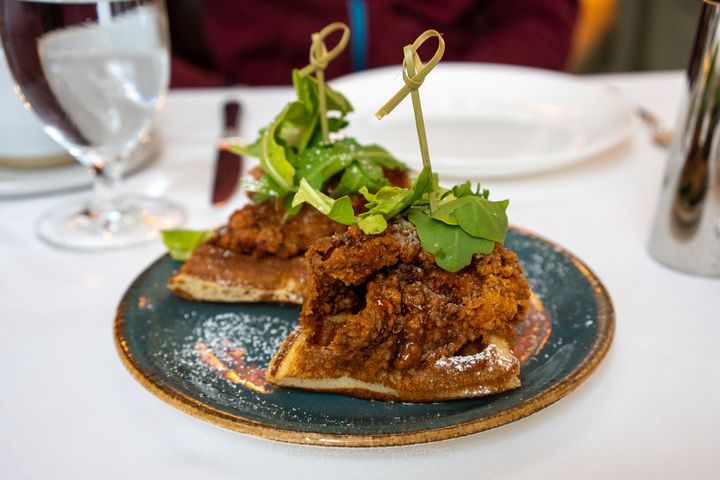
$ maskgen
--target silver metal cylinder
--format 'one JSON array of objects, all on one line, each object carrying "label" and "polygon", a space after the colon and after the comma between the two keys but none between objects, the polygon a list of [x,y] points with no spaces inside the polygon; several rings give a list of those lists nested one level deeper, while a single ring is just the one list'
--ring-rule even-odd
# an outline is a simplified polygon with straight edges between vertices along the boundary
[{"label": "silver metal cylinder", "polygon": [[713,276],[720,276],[720,2],[705,0],[688,70],[684,105],[678,118],[649,246],[650,252],[658,261],[675,269],[694,274]]}]

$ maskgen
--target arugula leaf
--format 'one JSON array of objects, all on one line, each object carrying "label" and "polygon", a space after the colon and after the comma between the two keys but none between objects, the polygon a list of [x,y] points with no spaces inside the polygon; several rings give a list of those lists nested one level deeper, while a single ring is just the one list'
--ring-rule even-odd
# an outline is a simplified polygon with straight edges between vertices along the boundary
[{"label": "arugula leaf", "polygon": [[440,220],[450,225],[458,225],[458,221],[454,214],[455,211],[466,204],[474,201],[480,197],[467,196],[456,198],[451,194],[446,197],[441,201],[438,209],[430,215],[435,219]]},{"label": "arugula leaf", "polygon": [[350,122],[343,117],[328,117],[328,126],[329,132],[337,132],[348,126]]},{"label": "arugula leaf", "polygon": [[[299,99],[308,111],[313,112],[317,112],[318,108],[318,88],[317,81],[313,76],[300,74],[299,70],[294,69],[292,73],[293,84],[296,90]],[[342,94],[334,90],[328,85],[325,86],[326,106],[328,111],[337,111],[344,115],[353,111],[352,105]]]},{"label": "arugula leaf", "polygon": [[187,260],[190,256],[193,250],[200,244],[214,235],[213,231],[174,230],[173,230],[163,230],[161,233],[163,242],[168,249],[169,253],[174,260]]},{"label": "arugula leaf", "polygon": [[308,203],[322,213],[328,215],[334,204],[334,199],[324,194],[320,191],[312,187],[305,179],[301,179],[299,188],[293,198],[292,207],[296,207],[304,203]]},{"label": "arugula leaf", "polygon": [[[347,120],[343,117],[332,117],[328,116],[328,128],[331,133],[337,132],[349,124]],[[317,128],[315,129],[312,137],[309,142],[309,145],[313,146],[318,145],[322,145],[326,143],[323,138],[322,131],[320,127],[319,120],[319,115],[317,115],[318,121]]]},{"label": "arugula leaf", "polygon": [[356,151],[354,157],[356,161],[355,166],[361,171],[363,176],[376,181],[380,181],[384,179],[384,170],[382,166],[369,159],[362,157],[361,151]]},{"label": "arugula leaf", "polygon": [[423,169],[413,183],[411,189],[417,193],[417,198],[427,193],[428,193],[436,187],[438,183],[436,177],[428,167],[424,167]]},{"label": "arugula leaf", "polygon": [[[297,177],[306,179],[313,188],[322,190],[329,179],[338,174],[342,173],[338,184],[332,192],[333,197],[337,197],[358,192],[362,186],[366,186],[369,190],[374,192],[388,184],[383,168],[377,161],[382,155],[376,153],[376,147],[369,148],[361,145],[353,138],[347,138],[328,145],[320,145],[306,149],[299,154],[297,161],[298,166]],[[382,159],[382,163],[391,163]]]},{"label": "arugula leaf", "polygon": [[258,180],[250,179],[246,177],[243,184],[243,187],[246,191],[255,193],[253,200],[257,203],[261,203],[273,199],[278,199],[285,195],[285,191],[273,180],[268,175],[264,175]]},{"label": "arugula leaf", "polygon": [[369,203],[365,205],[369,209],[373,209],[383,202],[391,202],[392,198],[405,196],[407,193],[407,189],[401,187],[391,186],[386,186],[374,193],[370,192],[369,189],[361,187],[360,192]]},{"label": "arugula leaf", "polygon": [[368,187],[362,187],[358,190],[366,198],[368,211],[360,215],[358,222],[359,227],[367,234],[375,234],[383,232],[387,226],[387,220],[397,216],[423,197],[433,186],[432,173],[425,167],[409,189],[391,186],[384,186],[374,194],[370,193]]},{"label": "arugula leaf", "polygon": [[372,214],[382,214],[387,220],[399,214],[432,189],[433,183],[432,175],[429,169],[424,168],[409,189],[391,186],[387,186],[380,189],[372,198],[367,205],[369,211],[362,215],[368,216]]},{"label": "arugula leaf", "polygon": [[228,145],[228,150],[237,155],[246,155],[258,158],[260,155],[260,146],[262,135],[265,129],[261,129],[259,138],[253,143],[248,145],[232,144]]},{"label": "arugula leaf", "polygon": [[310,142],[318,125],[319,117],[308,111],[301,102],[291,102],[286,108],[285,114],[277,130],[277,138],[283,145],[293,147],[298,150],[302,150],[306,148]]},{"label": "arugula leaf", "polygon": [[333,196],[341,196],[358,192],[360,188],[364,187],[372,191],[376,191],[389,184],[381,173],[380,178],[372,178],[366,175],[365,171],[355,162],[353,162],[344,170],[339,182],[332,192]]},{"label": "arugula leaf", "polygon": [[301,75],[298,69],[292,69],[292,82],[297,94],[298,99],[305,107],[307,111],[314,112],[318,110],[317,95],[317,88],[313,89],[311,82],[311,77],[308,75]]},{"label": "arugula leaf", "polygon": [[493,251],[495,243],[489,240],[472,236],[460,228],[446,224],[430,217],[420,208],[415,207],[410,209],[408,216],[409,220],[416,226],[417,233],[424,250],[434,255],[437,264],[442,268],[453,273],[458,271],[470,264],[474,255],[478,253],[488,254]]},{"label": "arugula leaf", "polygon": [[369,212],[381,214],[386,218],[391,218],[402,212],[406,208],[413,203],[414,193],[412,189],[405,189],[397,187],[382,187],[375,196],[374,201],[368,204]]},{"label": "arugula leaf", "polygon": [[469,194],[462,191],[456,192],[463,196],[453,199],[449,195],[437,210],[431,214],[432,218],[453,226],[458,226],[470,235],[487,239],[502,243],[504,240],[508,225],[506,210],[509,202],[506,200],[498,202],[489,201],[483,196],[479,196],[470,190]]},{"label": "arugula leaf", "polygon": [[[330,111],[339,111],[343,116],[353,111],[353,107],[344,95],[333,89],[327,84],[325,89],[327,102],[327,109]],[[311,77],[315,87],[317,90],[317,81]]]},{"label": "arugula leaf", "polygon": [[377,214],[373,214],[368,216],[362,217],[358,220],[358,225],[364,233],[369,234],[378,234],[383,232],[387,227],[387,223],[386,219],[381,215]]},{"label": "arugula leaf", "polygon": [[305,179],[301,179],[299,188],[293,199],[292,207],[296,207],[304,203],[308,203],[337,223],[348,225],[354,224],[356,220],[351,200],[347,195],[336,200],[313,188]]},{"label": "arugula leaf", "polygon": [[275,138],[276,131],[290,109],[293,103],[287,105],[284,109],[271,125],[266,128],[261,139],[260,148],[260,165],[264,173],[274,180],[279,188],[286,193],[293,189],[295,169],[288,160],[286,155],[285,148],[278,143]]},{"label": "arugula leaf", "polygon": [[471,196],[467,197],[463,197],[471,200],[461,205],[452,212],[462,230],[475,237],[480,237],[500,243],[504,242],[508,226],[508,222],[506,214],[506,209],[509,203],[508,200],[497,202],[493,202],[478,196]]},{"label": "arugula leaf", "polygon": [[352,225],[357,220],[354,214],[354,211],[351,200],[349,196],[344,196],[333,201],[333,206],[327,216],[338,223],[348,225]]},{"label": "arugula leaf", "polygon": [[470,181],[467,181],[461,184],[453,186],[451,190],[450,190],[455,197],[458,198],[471,195],[473,194],[472,187]]},{"label": "arugula leaf", "polygon": [[316,189],[322,189],[330,178],[347,168],[353,161],[353,157],[346,145],[340,142],[328,145],[322,145],[307,149],[299,154],[298,159],[298,177],[306,179],[311,186]]},{"label": "arugula leaf", "polygon": [[456,199],[446,203],[441,203],[440,207],[436,211],[431,214],[432,218],[454,226],[458,225],[458,222],[453,213],[455,209],[458,205],[458,199]]}]

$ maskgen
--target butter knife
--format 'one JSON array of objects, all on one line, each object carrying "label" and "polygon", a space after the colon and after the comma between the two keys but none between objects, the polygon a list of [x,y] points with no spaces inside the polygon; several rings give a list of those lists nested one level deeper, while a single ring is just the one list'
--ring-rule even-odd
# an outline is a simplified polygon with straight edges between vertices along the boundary
[{"label": "butter knife", "polygon": [[[215,168],[215,172],[211,199],[213,206],[221,206],[234,194],[237,189],[242,168],[242,157],[230,151],[222,143],[218,145]],[[222,138],[227,139],[239,136],[239,130],[242,111],[240,104],[236,101],[228,101],[224,104],[223,111],[223,127]]]}]

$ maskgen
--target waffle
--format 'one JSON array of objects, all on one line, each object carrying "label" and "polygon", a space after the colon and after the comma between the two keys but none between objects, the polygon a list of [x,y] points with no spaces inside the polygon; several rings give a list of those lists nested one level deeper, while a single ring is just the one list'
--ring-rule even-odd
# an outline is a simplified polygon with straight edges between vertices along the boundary
[{"label": "waffle", "polygon": [[302,286],[305,266],[303,256],[299,255],[289,258],[280,258],[272,256],[257,257],[232,251],[218,246],[211,239],[196,248],[191,257],[171,278],[168,283],[168,288],[177,295],[188,300],[226,302],[278,302],[298,305],[302,303]]}]

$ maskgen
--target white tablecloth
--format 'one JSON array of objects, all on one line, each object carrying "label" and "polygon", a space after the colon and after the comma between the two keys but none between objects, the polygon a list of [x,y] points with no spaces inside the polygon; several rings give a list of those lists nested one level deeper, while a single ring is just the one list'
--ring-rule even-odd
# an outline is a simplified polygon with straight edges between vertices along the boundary
[{"label": "white tablecloth", "polygon": [[[488,182],[496,197],[512,197],[511,221],[548,237],[583,258],[607,286],[616,308],[617,330],[611,350],[599,369],[576,392],[530,417],[484,433],[432,444],[382,449],[330,449],[277,443],[228,431],[187,416],[154,397],[131,378],[118,359],[110,332],[115,308],[127,285],[164,250],[159,242],[134,249],[96,254],[80,254],[57,250],[42,244],[33,233],[33,221],[46,209],[87,192],[0,201],[0,479],[113,479],[117,478],[188,479],[291,478],[401,478],[716,478],[720,469],[720,329],[720,280],[688,276],[660,266],[647,255],[646,244],[663,174],[666,152],[650,143],[645,126],[637,124],[632,142],[583,164],[558,172],[534,177]],[[291,95],[285,88],[172,92],[159,121],[166,145],[159,161],[127,181],[127,190],[165,196],[187,207],[189,228],[204,228],[223,223],[241,198],[221,210],[207,204],[221,100],[233,94],[241,97],[246,109],[245,136],[250,138]],[[596,77],[617,86],[631,102],[647,107],[673,123],[682,87],[680,72]]]}]

